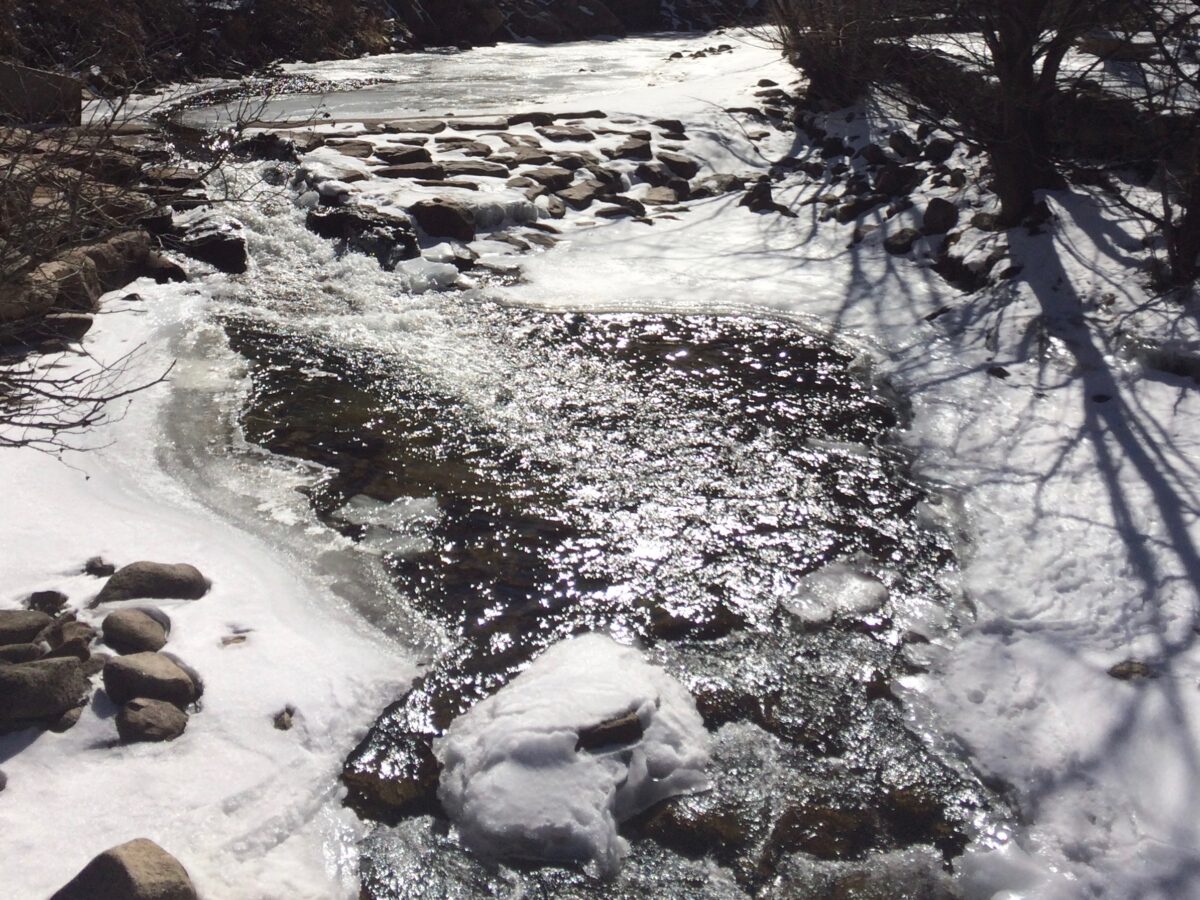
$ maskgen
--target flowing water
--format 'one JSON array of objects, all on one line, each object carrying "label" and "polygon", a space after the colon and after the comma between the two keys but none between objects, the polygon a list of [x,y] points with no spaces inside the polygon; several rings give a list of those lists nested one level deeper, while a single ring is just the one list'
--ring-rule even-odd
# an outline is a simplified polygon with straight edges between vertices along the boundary
[{"label": "flowing water", "polygon": [[[181,391],[175,452],[213,501],[291,527],[296,547],[312,544],[340,593],[395,639],[428,654],[429,664],[416,686],[386,711],[347,762],[348,803],[378,827],[362,848],[363,894],[370,897],[523,896],[953,896],[952,860],[1004,816],[993,795],[918,725],[896,694],[897,679],[924,670],[965,614],[954,591],[955,559],[938,498],[913,481],[893,438],[904,425],[903,402],[872,376],[869,361],[853,347],[787,321],[703,310],[598,312],[530,310],[507,305],[489,288],[414,296],[366,256],[342,255],[303,228],[303,214],[285,192],[242,209],[257,270],[223,287],[209,317],[180,348],[185,374],[219,356],[238,377]],[[428,793],[387,794],[377,784],[400,775],[416,784],[430,775],[429,741],[460,712],[500,687],[552,641],[586,630],[602,630],[638,644],[690,688],[714,738],[713,791],[656,807],[624,827],[632,852],[617,884],[600,881],[585,868],[489,865],[463,851]],[[269,486],[245,498],[196,460],[213,452],[195,438],[215,414],[230,424],[215,446],[241,473],[272,470]]]}]

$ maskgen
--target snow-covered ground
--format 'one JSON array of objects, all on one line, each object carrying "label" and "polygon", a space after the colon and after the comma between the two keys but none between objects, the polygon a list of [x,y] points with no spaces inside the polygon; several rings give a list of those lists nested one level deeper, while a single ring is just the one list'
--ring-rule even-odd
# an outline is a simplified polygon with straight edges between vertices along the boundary
[{"label": "snow-covered ground", "polygon": [[[9,778],[0,800],[0,895],[15,900],[48,896],[103,849],[137,837],[149,837],[182,859],[203,897],[239,898],[356,896],[357,856],[352,845],[362,826],[341,804],[338,776],[343,758],[375,716],[416,670],[411,657],[360,621],[306,562],[295,540],[286,546],[240,528],[199,501],[172,460],[172,438],[164,423],[171,402],[199,403],[204,395],[236,386],[236,373],[211,360],[203,370],[183,362],[170,383],[139,394],[123,419],[88,437],[95,449],[58,459],[32,450],[0,453],[0,608],[18,608],[33,590],[61,589],[81,619],[97,626],[109,610],[138,601],[85,610],[104,580],[81,574],[84,560],[96,554],[119,564],[141,559],[193,563],[214,582],[211,591],[199,601],[153,601],[173,620],[168,649],[203,678],[204,696],[183,737],[171,743],[120,745],[114,724],[115,706],[101,698],[88,705],[78,725],[61,735],[30,730],[0,737],[0,766]],[[136,283],[142,303],[123,304],[112,294],[86,343],[95,358],[111,362],[143,344],[126,384],[158,375],[182,353],[175,340],[194,331],[207,300],[205,293]],[[276,730],[272,719],[288,705],[297,711],[291,731]],[[81,359],[46,357],[45,361],[79,366]],[[221,427],[210,421],[213,440]]]},{"label": "snow-covered ground", "polygon": [[[1024,268],[999,286],[966,297],[930,270],[920,240],[915,259],[888,256],[882,236],[916,221],[917,212],[871,220],[881,228],[852,247],[853,226],[818,221],[820,187],[792,175],[775,185],[775,199],[800,213],[796,219],[749,213],[732,197],[700,201],[676,221],[576,224],[556,248],[522,259],[527,283],[503,289],[511,302],[560,308],[759,312],[788,316],[859,342],[912,404],[913,424],[905,435],[919,473],[961,509],[963,588],[978,617],[941,651],[934,671],[904,683],[917,727],[959,742],[979,769],[1012,785],[1022,827],[970,851],[962,867],[968,897],[1200,897],[1200,654],[1196,644],[1200,479],[1196,385],[1123,355],[1129,333],[1185,351],[1196,348],[1195,308],[1152,297],[1143,284],[1142,228],[1101,196],[1079,190],[1047,197],[1053,216],[1039,235],[1011,233],[1012,259]],[[47,735],[3,764],[11,783],[0,801],[0,883],[30,897],[64,880],[93,852],[139,833],[188,850],[184,862],[215,896],[302,896],[322,846],[349,849],[350,819],[333,804],[336,765],[407,664],[332,607],[285,549],[232,529],[195,502],[154,453],[159,400],[140,398],[131,417],[105,434],[112,446],[71,460],[91,478],[24,451],[0,454],[4,512],[0,526],[6,606],[33,588],[61,586],[84,597],[84,585],[63,573],[94,553],[194,562],[217,582],[212,595],[173,613],[175,650],[206,676],[205,710],[190,723],[187,744],[95,749],[108,725],[93,714],[66,736]],[[722,108],[746,105],[760,77],[787,84],[795,74],[754,39],[707,38],[543,47],[520,58],[520,68],[453,95],[454,65],[492,65],[512,49],[486,49],[449,57],[437,100],[470,111],[525,109],[515,85],[537,84],[532,102],[683,119],[690,137],[687,151],[713,170],[756,174],[796,146],[783,131],[754,142]],[[180,301],[168,292],[148,317],[108,317],[88,342],[149,340],[152,366],[170,354],[169,334],[204,300]],[[894,126],[882,110],[837,126],[860,141]],[[269,714],[290,701],[305,714],[300,734],[273,732]],[[1158,677],[1120,682],[1106,670],[1129,657],[1149,663]],[[573,81],[572,64],[597,56],[611,63],[612,79]],[[415,114],[428,106],[390,100],[353,107],[362,116]],[[704,59],[666,61],[669,50],[705,47],[726,39],[736,51]],[[219,637],[231,622],[256,628],[247,645],[221,650]],[[987,202],[970,186],[940,193],[968,206]],[[983,255],[999,239],[970,230]],[[35,811],[56,833],[29,827]]]}]

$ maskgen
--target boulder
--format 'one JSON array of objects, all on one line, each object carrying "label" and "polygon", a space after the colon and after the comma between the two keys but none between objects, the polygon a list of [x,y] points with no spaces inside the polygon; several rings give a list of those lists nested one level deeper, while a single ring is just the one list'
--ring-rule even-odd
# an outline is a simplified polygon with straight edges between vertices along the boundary
[{"label": "boulder", "polygon": [[426,119],[418,119],[416,120],[403,120],[387,123],[388,130],[404,133],[429,134],[436,134],[446,130],[446,123],[440,120]]},{"label": "boulder", "polygon": [[544,166],[524,172],[524,176],[542,185],[552,192],[564,189],[570,186],[575,175],[571,170],[555,166]]},{"label": "boulder", "polygon": [[589,180],[574,184],[566,189],[556,192],[557,196],[573,209],[580,210],[588,208],[593,202],[609,192],[609,188],[599,181]]},{"label": "boulder", "polygon": [[32,642],[39,633],[53,622],[52,618],[45,611],[31,610],[0,610],[0,646],[11,644],[18,644]]},{"label": "boulder", "polygon": [[430,152],[423,147],[396,145],[395,146],[381,147],[375,149],[374,154],[377,158],[390,165],[427,164],[433,162]]},{"label": "boulder", "polygon": [[604,155],[610,159],[649,160],[653,158],[653,150],[650,141],[634,137],[630,137],[617,147],[603,150]]},{"label": "boulder", "polygon": [[159,610],[130,608],[119,610],[109,614],[103,621],[102,628],[104,642],[120,654],[128,654],[159,651],[166,643],[170,628],[170,619]]},{"label": "boulder", "polygon": [[908,134],[902,131],[896,131],[889,136],[888,143],[892,150],[904,158],[914,160],[920,157],[921,153],[921,148]]},{"label": "boulder", "polygon": [[199,694],[197,686],[192,677],[173,659],[165,654],[154,652],[140,652],[111,659],[105,664],[102,674],[105,689],[114,703],[123,704],[135,698],[143,698],[165,700],[183,708],[196,700]]},{"label": "boulder", "polygon": [[167,564],[145,561],[138,561],[122,567],[108,580],[93,602],[92,606],[107,602],[141,598],[194,600],[203,597],[209,590],[211,582],[201,574],[199,570],[187,563]]},{"label": "boulder", "polygon": [[676,203],[683,199],[679,195],[676,190],[668,186],[652,187],[641,198],[644,203],[652,205],[666,205]]},{"label": "boulder", "polygon": [[87,692],[89,685],[78,660],[73,658],[37,660],[18,664],[0,665],[0,721],[57,717],[78,705]]},{"label": "boulder", "polygon": [[416,203],[408,210],[422,229],[430,236],[454,238],[466,242],[474,240],[476,232],[474,211],[466,205],[444,198],[435,198]]},{"label": "boulder", "polygon": [[171,741],[183,734],[189,719],[188,714],[169,702],[146,698],[136,698],[125,703],[116,716],[116,725],[120,739],[126,743]]},{"label": "boulder", "polygon": [[553,142],[564,142],[568,141],[587,142],[594,140],[595,136],[591,131],[577,126],[548,126],[535,129],[541,136]]},{"label": "boulder", "polygon": [[50,900],[197,900],[197,894],[185,868],[176,859],[150,840],[139,838],[112,848],[96,857],[71,881],[52,896]]},{"label": "boulder", "polygon": [[41,658],[44,654],[44,649],[41,645],[33,643],[20,643],[0,646],[0,661],[10,663],[18,663],[29,662]]},{"label": "boulder", "polygon": [[686,156],[670,151],[662,150],[657,154],[657,158],[673,173],[677,176],[686,179],[691,179],[699,173],[700,167],[698,163]]},{"label": "boulder", "polygon": [[911,251],[915,243],[920,237],[920,232],[912,228],[904,228],[888,236],[884,241],[884,248],[890,255],[905,255]]},{"label": "boulder", "polygon": [[699,179],[691,188],[691,199],[701,199],[711,197],[744,189],[746,181],[741,177],[736,175],[724,173],[718,173]]},{"label": "boulder", "polygon": [[416,179],[426,179],[443,180],[446,176],[445,170],[440,164],[432,163],[411,163],[399,165],[387,166],[375,169],[372,173],[378,177],[397,179],[401,178]]},{"label": "boulder", "polygon": [[508,126],[511,127],[523,124],[531,124],[537,126],[544,127],[553,125],[556,117],[552,114],[544,112],[527,112],[508,116],[507,121]]},{"label": "boulder", "polygon": [[953,141],[945,138],[937,138],[930,141],[926,146],[923,154],[925,159],[935,164],[942,164],[948,161],[954,153],[955,145]]},{"label": "boulder", "polygon": [[507,178],[509,174],[508,168],[505,164],[477,159],[472,160],[442,160],[442,165],[448,177],[458,176]]},{"label": "boulder", "polygon": [[355,204],[337,207],[318,207],[309,211],[306,217],[306,227],[320,236],[335,240],[337,253],[355,252],[375,257],[384,270],[391,271],[403,260],[415,258],[419,253],[417,237],[412,223],[407,217]]},{"label": "boulder", "polygon": [[888,164],[879,169],[875,177],[874,186],[874,191],[891,196],[901,196],[909,193],[924,179],[924,173],[917,167],[894,164]]},{"label": "boulder", "polygon": [[61,618],[45,629],[38,636],[38,641],[44,641],[50,648],[47,657],[74,657],[80,660],[86,660],[89,655],[89,647],[96,635],[96,630],[86,623],[75,621],[73,614],[68,614],[71,618]]},{"label": "boulder", "polygon": [[514,167],[520,165],[530,165],[541,166],[550,164],[553,160],[553,156],[542,148],[528,147],[513,147],[502,157],[496,158]]},{"label": "boulder", "polygon": [[928,204],[925,210],[923,220],[922,233],[926,235],[937,235],[946,234],[958,224],[959,218],[959,208],[953,203],[941,198],[934,198]]},{"label": "boulder", "polygon": [[623,714],[589,727],[579,729],[575,751],[593,751],[598,749],[635,743],[643,737],[644,727],[635,710],[630,710]]},{"label": "boulder", "polygon": [[83,570],[85,574],[95,577],[108,577],[114,574],[116,570],[116,566],[99,556],[88,559],[85,563]]},{"label": "boulder", "polygon": [[242,223],[227,217],[209,216],[202,219],[188,228],[182,235],[166,235],[162,238],[164,246],[211,265],[223,272],[234,274],[245,273],[248,265],[248,257]]}]

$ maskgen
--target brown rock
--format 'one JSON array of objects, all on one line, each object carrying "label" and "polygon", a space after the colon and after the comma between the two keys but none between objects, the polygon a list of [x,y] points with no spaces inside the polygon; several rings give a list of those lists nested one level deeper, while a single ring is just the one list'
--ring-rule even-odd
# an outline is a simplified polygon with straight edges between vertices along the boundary
[{"label": "brown rock", "polygon": [[432,158],[428,150],[423,147],[396,145],[387,147],[381,147],[374,150],[374,155],[381,160],[389,165],[428,164],[432,162]]},{"label": "brown rock", "polygon": [[631,710],[596,725],[579,730],[576,751],[585,750],[589,751],[617,745],[630,744],[640,740],[644,733],[644,728],[635,710]]},{"label": "brown rock", "polygon": [[13,665],[0,665],[0,721],[19,719],[40,719],[57,716],[77,706],[89,687],[77,658],[39,660]]},{"label": "brown rock", "polygon": [[409,210],[420,227],[430,236],[441,237],[448,237],[468,242],[475,238],[475,217],[472,209],[460,203],[444,198],[436,198],[415,203]]},{"label": "brown rock", "polygon": [[189,719],[187,714],[169,702],[146,698],[135,698],[125,703],[117,714],[116,725],[121,740],[126,743],[171,741],[183,734]]},{"label": "brown rock", "polygon": [[378,177],[389,178],[399,178],[445,180],[446,172],[441,165],[433,163],[412,163],[399,165],[381,167],[374,170],[373,174]]},{"label": "brown rock", "polygon": [[97,856],[71,881],[52,896],[50,900],[197,900],[197,895],[185,868],[176,859],[150,840],[139,838],[112,848]]},{"label": "brown rock", "polygon": [[0,646],[0,661],[11,663],[20,663],[32,661],[41,658],[44,652],[42,646],[34,643],[18,643]]},{"label": "brown rock", "polygon": [[458,176],[507,178],[509,174],[508,167],[500,163],[475,159],[477,160],[443,160],[441,164],[449,177]]},{"label": "brown rock", "polygon": [[581,127],[571,126],[549,126],[536,128],[539,134],[548,140],[555,142],[564,142],[568,141],[589,142],[595,139],[595,135],[590,131]]},{"label": "brown rock", "polygon": [[116,566],[108,562],[98,555],[87,560],[84,566],[84,573],[94,577],[108,577],[115,574]]},{"label": "brown rock", "polygon": [[29,643],[35,639],[40,632],[52,623],[52,619],[45,611],[32,610],[0,610],[0,645]]},{"label": "brown rock", "polygon": [[608,188],[600,182],[590,180],[577,183],[568,188],[557,192],[557,196],[563,200],[567,205],[577,210],[582,210],[587,208],[596,200],[608,192]]},{"label": "brown rock", "polygon": [[53,616],[62,611],[67,604],[68,598],[65,593],[55,590],[33,592],[28,599],[26,604],[29,609]]},{"label": "brown rock", "polygon": [[685,179],[691,179],[699,173],[700,167],[697,162],[681,154],[669,151],[663,150],[658,152],[657,157],[673,174]]},{"label": "brown rock", "polygon": [[127,654],[156,651],[162,648],[166,643],[170,627],[170,619],[158,609],[121,609],[110,614],[103,620],[102,627],[104,642],[121,654]]},{"label": "brown rock", "polygon": [[162,653],[142,652],[110,659],[105,665],[103,671],[104,686],[113,702],[121,704],[136,698],[146,698],[168,701],[184,708],[198,697],[197,686],[190,675],[174,660]]},{"label": "brown rock", "polygon": [[93,602],[92,606],[107,602],[141,598],[194,600],[203,597],[212,585],[195,567],[188,564],[167,564],[144,561],[138,561],[122,567],[110,578]]},{"label": "brown rock", "polygon": [[574,178],[574,173],[567,169],[554,166],[546,166],[529,170],[524,173],[524,177],[528,178],[552,191],[562,190],[570,186]]}]

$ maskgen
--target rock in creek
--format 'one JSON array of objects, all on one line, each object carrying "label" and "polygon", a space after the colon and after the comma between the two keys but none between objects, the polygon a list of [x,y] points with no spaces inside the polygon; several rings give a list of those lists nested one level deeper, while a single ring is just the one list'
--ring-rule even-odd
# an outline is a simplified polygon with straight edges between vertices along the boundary
[{"label": "rock in creek", "polygon": [[51,615],[56,615],[64,609],[68,601],[67,595],[61,591],[53,590],[33,592],[28,599],[26,604],[29,609]]},{"label": "rock in creek", "polygon": [[422,147],[397,145],[393,146],[375,148],[374,154],[377,158],[390,165],[427,164],[432,163],[432,158],[428,150]]},{"label": "rock in creek", "polygon": [[421,228],[428,234],[435,237],[448,237],[467,242],[474,240],[476,234],[474,212],[469,206],[443,198],[436,198],[415,203],[409,210]]},{"label": "rock in creek", "polygon": [[320,236],[337,241],[336,249],[339,253],[356,252],[375,257],[383,270],[392,271],[401,261],[414,258],[420,253],[415,232],[409,218],[352,204],[338,207],[319,207],[309,211],[306,217],[306,227]]},{"label": "rock in creek", "polygon": [[157,651],[165,645],[170,628],[170,619],[158,609],[123,609],[111,613],[103,620],[102,627],[104,642],[121,654],[128,654]]},{"label": "rock in creek", "polygon": [[103,670],[103,678],[105,689],[114,703],[123,704],[132,699],[145,698],[168,701],[182,708],[196,700],[199,694],[198,686],[190,675],[174,660],[165,654],[153,652],[142,652],[114,658],[107,662]]},{"label": "rock in creek", "polygon": [[41,644],[29,643],[18,643],[0,646],[0,662],[15,663],[29,662],[41,658],[44,653],[44,648]]},{"label": "rock in creek", "polygon": [[0,646],[11,644],[18,644],[31,642],[41,631],[51,624],[53,620],[45,611],[31,610],[0,610]]},{"label": "rock in creek", "polygon": [[0,721],[57,717],[78,705],[87,692],[89,684],[83,673],[79,660],[72,658],[59,658],[0,666]]},{"label": "rock in creek", "polygon": [[242,223],[227,217],[207,216],[189,227],[181,234],[168,234],[161,237],[164,246],[182,253],[192,258],[209,264],[221,271],[232,274],[241,274],[247,270],[248,257]]},{"label": "rock in creek", "polygon": [[182,563],[166,564],[147,561],[138,561],[125,566],[112,575],[92,603],[93,607],[102,603],[142,598],[195,600],[205,596],[212,584],[195,566]]},{"label": "rock in creek", "polygon": [[189,719],[188,714],[171,703],[161,700],[145,698],[136,698],[125,703],[116,716],[116,726],[121,740],[126,743],[171,741],[183,734]]},{"label": "rock in creek", "polygon": [[96,630],[86,623],[75,621],[73,613],[67,613],[42,631],[36,641],[45,643],[51,648],[46,655],[53,658],[62,657],[74,657],[82,661],[87,660],[90,654],[89,647],[96,635]]},{"label": "rock in creek", "polygon": [[186,870],[180,862],[152,841],[144,838],[138,838],[105,851],[96,857],[67,884],[52,896],[50,900],[197,900],[197,894]]}]

